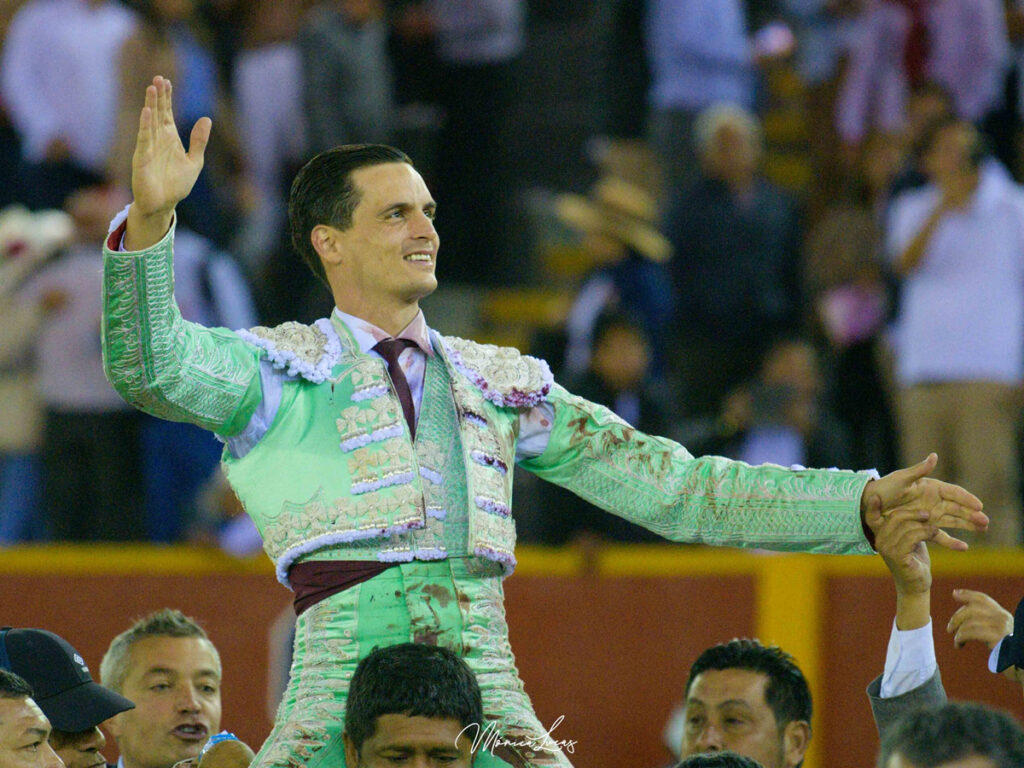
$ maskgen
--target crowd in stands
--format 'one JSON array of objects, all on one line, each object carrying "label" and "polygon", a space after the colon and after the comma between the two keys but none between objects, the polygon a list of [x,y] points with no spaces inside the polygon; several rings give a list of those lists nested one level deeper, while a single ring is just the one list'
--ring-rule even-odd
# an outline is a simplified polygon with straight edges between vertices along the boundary
[{"label": "crowd in stands", "polygon": [[[531,35],[543,18],[588,15],[558,4],[509,0],[469,3],[438,0],[23,0],[3,5],[0,71],[0,289],[3,425],[0,429],[0,544],[45,540],[206,540],[226,512],[215,471],[220,444],[193,428],[153,420],[129,410],[103,379],[100,363],[99,247],[109,221],[127,202],[139,91],[158,73],[172,79],[180,134],[205,114],[215,123],[204,174],[177,212],[176,296],[187,320],[235,329],[325,315],[330,303],[287,246],[285,198],[294,170],[314,153],[339,143],[384,142],[411,149],[441,204],[441,283],[468,286],[477,296],[499,287],[553,287],[567,300],[558,325],[536,323],[526,340],[566,383],[646,429],[678,438],[695,454],[711,452],[758,463],[895,468],[938,450],[940,475],[982,496],[993,527],[979,545],[1020,545],[1019,398],[1024,361],[1024,198],[1019,188],[1024,4],[1008,0],[601,0],[588,14],[602,29],[598,68],[607,87],[593,88],[590,138],[566,164],[581,164],[577,189],[547,190],[542,211],[528,215],[529,179],[516,176],[515,108],[524,88],[518,69],[531,53]],[[520,497],[521,540],[560,544],[582,530],[625,541],[646,538],[631,527],[603,524],[580,503],[529,488]],[[802,99],[796,123],[809,173],[803,181],[780,174],[771,90],[781,71],[795,76]],[[556,531],[544,518],[551,503],[579,511]],[[568,252],[575,267],[560,270],[552,254]],[[540,136],[529,151],[550,152]]]}]

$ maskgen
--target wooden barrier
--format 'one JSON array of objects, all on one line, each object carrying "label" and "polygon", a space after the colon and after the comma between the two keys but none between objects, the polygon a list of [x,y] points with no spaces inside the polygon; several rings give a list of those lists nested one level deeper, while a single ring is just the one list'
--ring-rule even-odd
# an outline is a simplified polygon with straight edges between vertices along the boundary
[{"label": "wooden barrier", "polygon": [[[660,736],[671,707],[680,699],[690,663],[706,646],[738,636],[757,636],[793,652],[811,682],[815,700],[814,737],[806,768],[861,768],[872,764],[877,743],[863,687],[881,670],[895,603],[888,573],[877,558],[763,554],[673,546],[608,547],[591,552],[521,548],[517,573],[505,585],[512,644],[525,685],[545,726],[559,722],[551,738],[576,742],[573,758],[576,768],[657,767],[671,762]],[[263,556],[239,562],[215,551],[194,548],[86,547],[13,548],[0,552],[0,624],[49,628],[68,638],[81,651],[95,673],[109,640],[135,617],[162,606],[180,607],[204,625],[221,652],[225,668],[223,725],[256,746],[268,734],[270,719],[267,708],[273,624],[287,619],[290,593],[275,582],[269,562]],[[951,589],[962,586],[987,591],[1011,610],[1024,592],[1024,552],[979,551],[963,554],[934,552],[934,612],[938,657],[950,696],[982,700],[1023,715],[1020,689],[985,671],[986,652],[978,646],[955,651],[944,627],[954,608]],[[110,744],[105,754],[112,759],[117,750]]]}]

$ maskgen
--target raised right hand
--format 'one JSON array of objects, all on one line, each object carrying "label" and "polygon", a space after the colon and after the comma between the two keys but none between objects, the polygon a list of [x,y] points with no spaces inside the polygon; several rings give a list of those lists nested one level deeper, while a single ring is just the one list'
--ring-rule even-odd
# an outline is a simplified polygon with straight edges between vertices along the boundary
[{"label": "raised right hand", "polygon": [[132,164],[132,192],[134,198],[128,224],[128,247],[134,251],[156,243],[165,233],[176,205],[190,193],[203,166],[205,149],[209,139],[212,123],[208,117],[199,118],[192,130],[188,152],[184,148],[174,122],[172,106],[172,87],[170,81],[157,75],[146,91],[145,104],[140,114],[138,134]]}]

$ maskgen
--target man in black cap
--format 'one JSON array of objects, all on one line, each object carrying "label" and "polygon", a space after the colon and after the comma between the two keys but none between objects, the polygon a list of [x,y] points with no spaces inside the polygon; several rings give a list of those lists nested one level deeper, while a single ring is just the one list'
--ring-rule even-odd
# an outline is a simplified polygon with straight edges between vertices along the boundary
[{"label": "man in black cap", "polygon": [[51,632],[39,629],[5,628],[0,631],[0,668],[10,670],[26,680],[35,693],[34,699],[52,725],[49,743],[67,768],[98,768],[107,762],[100,752],[107,740],[97,726],[120,712],[134,708],[132,701],[94,682],[83,658],[66,640]]}]

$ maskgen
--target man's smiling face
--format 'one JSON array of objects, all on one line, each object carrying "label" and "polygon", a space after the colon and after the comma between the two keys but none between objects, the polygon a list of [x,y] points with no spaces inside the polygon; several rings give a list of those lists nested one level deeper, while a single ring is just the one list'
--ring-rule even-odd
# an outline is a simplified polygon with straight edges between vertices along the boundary
[{"label": "man's smiling face", "polygon": [[217,654],[208,640],[194,637],[153,636],[137,641],[130,647],[127,673],[121,693],[136,702],[136,708],[119,714],[109,721],[108,729],[116,739],[127,768],[166,768],[183,759],[196,756],[211,735],[219,730],[221,714],[221,669]]},{"label": "man's smiling face", "polygon": [[408,163],[394,162],[363,167],[352,172],[351,180],[360,195],[353,214],[351,226],[344,230],[328,227],[331,252],[325,261],[329,279],[341,310],[371,321],[383,310],[389,313],[415,307],[418,301],[436,290],[435,268],[439,241],[433,222],[436,205],[420,174]]}]

